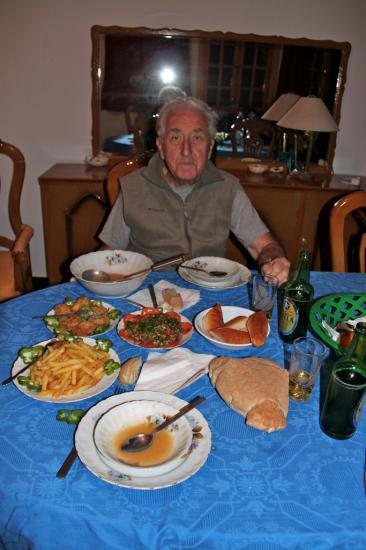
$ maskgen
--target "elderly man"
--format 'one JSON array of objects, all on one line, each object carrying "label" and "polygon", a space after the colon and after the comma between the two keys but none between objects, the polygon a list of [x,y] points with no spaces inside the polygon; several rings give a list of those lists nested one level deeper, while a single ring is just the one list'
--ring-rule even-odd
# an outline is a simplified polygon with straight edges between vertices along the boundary
[{"label": "elderly man", "polygon": [[99,236],[106,248],[133,250],[149,256],[155,261],[181,253],[187,253],[192,257],[204,255],[223,256],[230,230],[249,251],[267,277],[278,277],[281,284],[288,278],[289,263],[281,246],[272,236],[252,205],[237,178],[230,174],[216,168],[209,160],[213,146],[216,129],[216,115],[205,103],[195,98],[186,97],[175,100],[163,106],[159,113],[157,128],[157,152],[146,167],[121,178],[121,192],[102,231]]}]

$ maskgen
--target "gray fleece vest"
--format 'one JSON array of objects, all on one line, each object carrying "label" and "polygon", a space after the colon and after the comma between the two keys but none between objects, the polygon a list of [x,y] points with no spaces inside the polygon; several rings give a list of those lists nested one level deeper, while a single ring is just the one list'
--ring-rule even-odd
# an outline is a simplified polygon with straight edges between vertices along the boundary
[{"label": "gray fleece vest", "polygon": [[157,154],[150,161],[148,166],[123,178],[122,189],[125,220],[131,231],[129,249],[146,255],[155,261],[181,253],[187,253],[193,257],[203,255],[224,256],[230,225],[232,204],[238,189],[239,184],[236,178],[218,170],[209,162],[200,179],[195,185],[185,201],[166,184],[163,175],[163,163]]}]

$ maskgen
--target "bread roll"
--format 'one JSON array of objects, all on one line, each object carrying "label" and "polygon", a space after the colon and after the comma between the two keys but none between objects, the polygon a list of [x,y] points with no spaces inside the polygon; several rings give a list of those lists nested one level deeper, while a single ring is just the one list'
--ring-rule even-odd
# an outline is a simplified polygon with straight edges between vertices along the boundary
[{"label": "bread roll", "polygon": [[251,340],[250,337],[249,332],[226,327],[226,325],[222,326],[224,327],[219,327],[210,331],[209,330],[209,335],[218,340],[224,342],[232,344],[250,344]]},{"label": "bread roll", "polygon": [[224,325],[223,318],[222,309],[220,304],[216,304],[215,306],[210,309],[202,319],[202,328],[208,332],[213,329],[220,327]]},{"label": "bread roll", "polygon": [[183,307],[183,301],[180,293],[176,292],[177,291],[173,288],[165,288],[167,289],[162,289],[162,297],[164,301],[165,302],[175,309],[182,309]]},{"label": "bread roll", "polygon": [[249,316],[247,323],[247,329],[250,335],[251,341],[254,347],[258,347],[262,346],[265,342],[267,338],[268,332],[268,318],[264,312],[256,312]]},{"label": "bread roll", "polygon": [[209,365],[209,375],[212,383],[225,402],[232,408],[246,418],[247,424],[255,428],[269,432],[275,431],[286,427],[286,419],[288,411],[288,401],[289,379],[288,371],[283,368],[272,360],[257,357],[239,358],[220,357],[212,360]]},{"label": "bread roll", "polygon": [[121,367],[120,372],[118,377],[121,384],[128,385],[135,384],[138,378],[142,364],[142,359],[138,356],[128,359]]},{"label": "bread roll", "polygon": [[247,323],[248,317],[246,316],[237,316],[224,324],[224,327],[234,329],[247,331]]}]

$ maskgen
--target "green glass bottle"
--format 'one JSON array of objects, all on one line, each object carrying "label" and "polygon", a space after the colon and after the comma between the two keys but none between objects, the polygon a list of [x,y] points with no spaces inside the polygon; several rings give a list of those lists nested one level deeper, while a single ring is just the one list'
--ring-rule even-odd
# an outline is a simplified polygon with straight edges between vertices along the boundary
[{"label": "green glass bottle", "polygon": [[[292,343],[294,339],[306,335],[309,321],[309,313],[314,291],[313,287],[310,283],[311,252],[303,248],[300,252],[297,267],[292,278],[290,279],[285,288],[284,297],[279,325],[279,332],[280,336],[285,343]],[[305,240],[303,240],[303,245],[305,244]]]},{"label": "green glass bottle", "polygon": [[346,353],[336,361],[332,371],[320,417],[320,425],[322,430],[331,437],[337,439],[346,439],[351,437],[356,430],[359,418],[366,393],[366,323],[357,323],[354,337]]}]

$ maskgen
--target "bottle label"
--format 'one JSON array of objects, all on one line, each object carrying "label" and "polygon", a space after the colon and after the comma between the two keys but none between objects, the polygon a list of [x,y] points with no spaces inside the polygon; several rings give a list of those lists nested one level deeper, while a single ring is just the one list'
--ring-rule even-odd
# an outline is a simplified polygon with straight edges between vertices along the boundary
[{"label": "bottle label", "polygon": [[292,334],[295,330],[298,324],[299,320],[299,311],[296,303],[287,297],[286,296],[283,303],[283,307],[280,322],[280,330],[283,335],[287,336]]}]

